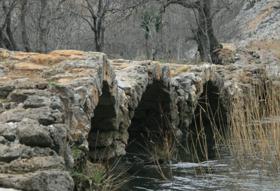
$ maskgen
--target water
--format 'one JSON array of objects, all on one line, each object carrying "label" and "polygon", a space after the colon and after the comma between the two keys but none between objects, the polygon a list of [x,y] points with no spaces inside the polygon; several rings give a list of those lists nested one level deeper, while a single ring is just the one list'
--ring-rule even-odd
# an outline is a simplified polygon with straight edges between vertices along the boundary
[{"label": "water", "polygon": [[132,176],[133,180],[124,188],[121,190],[128,191],[185,191],[189,190],[202,191],[274,191],[280,191],[280,174],[275,173],[263,170],[259,171],[255,169],[241,169],[237,167],[234,160],[228,157],[223,159],[203,162],[204,163],[183,163],[171,164],[162,169],[168,177],[165,181],[161,177],[157,167],[152,165],[143,167],[136,175]]}]

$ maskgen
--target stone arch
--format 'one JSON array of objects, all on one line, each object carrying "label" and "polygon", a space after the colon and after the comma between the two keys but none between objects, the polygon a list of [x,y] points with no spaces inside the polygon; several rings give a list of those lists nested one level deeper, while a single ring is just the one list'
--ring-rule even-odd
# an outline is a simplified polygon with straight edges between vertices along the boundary
[{"label": "stone arch", "polygon": [[213,159],[216,155],[216,147],[219,142],[224,136],[226,132],[227,122],[227,112],[225,106],[224,99],[222,95],[220,87],[214,81],[208,80],[203,85],[203,91],[198,97],[197,101],[194,107],[192,120],[190,125],[188,129],[188,144],[191,154],[193,160],[204,160]]},{"label": "stone arch", "polygon": [[118,97],[118,89],[115,72],[114,72],[112,67],[108,61],[104,59],[102,69],[99,74],[100,76],[101,85],[99,87],[99,95],[96,102],[95,100],[95,105],[90,112],[90,129],[87,136],[88,148],[88,159],[91,161],[99,161],[106,160],[112,158],[115,154],[115,150],[114,145],[117,138],[119,126],[118,113],[119,106]]},{"label": "stone arch", "polygon": [[[166,82],[162,79],[153,79],[146,88],[145,92],[144,92],[131,120],[131,124],[128,129],[129,137],[128,144],[126,150],[126,156],[130,159],[137,160],[141,160],[137,162],[155,162],[152,160],[161,160],[165,161],[170,159],[167,152],[170,150],[173,145],[174,130],[171,119],[172,118],[171,114],[173,109],[172,106],[172,93],[171,88],[169,83],[169,78],[165,78],[168,79]],[[162,152],[166,150],[166,153]]]},{"label": "stone arch", "polygon": [[111,157],[109,156],[110,150],[113,144],[115,134],[117,134],[118,127],[117,118],[117,101],[116,96],[113,91],[110,87],[108,83],[103,81],[102,93],[100,97],[97,105],[94,111],[93,117],[91,119],[91,126],[90,131],[88,135],[89,155],[89,159],[93,161],[106,159]]}]

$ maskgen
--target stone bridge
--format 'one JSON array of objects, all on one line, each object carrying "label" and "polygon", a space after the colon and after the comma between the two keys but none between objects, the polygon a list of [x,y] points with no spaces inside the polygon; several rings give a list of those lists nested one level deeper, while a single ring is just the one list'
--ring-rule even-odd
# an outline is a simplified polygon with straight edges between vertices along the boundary
[{"label": "stone bridge", "polygon": [[46,54],[15,52],[0,49],[0,187],[28,190],[73,190],[73,181],[68,170],[82,164],[83,160],[100,161],[128,154],[137,155],[141,150],[138,144],[145,144],[145,141],[159,145],[163,144],[166,135],[171,132],[181,145],[188,145],[189,131],[194,122],[196,109],[200,99],[207,97],[212,111],[222,107],[221,113],[225,126],[227,118],[227,109],[231,99],[242,95],[243,89],[250,89],[253,80],[260,84],[260,77],[266,71],[260,66],[243,66],[237,65],[219,66],[206,64],[200,65],[189,65],[161,64],[156,62],[144,61],[109,60],[105,54],[100,53],[73,51],[56,51]]}]

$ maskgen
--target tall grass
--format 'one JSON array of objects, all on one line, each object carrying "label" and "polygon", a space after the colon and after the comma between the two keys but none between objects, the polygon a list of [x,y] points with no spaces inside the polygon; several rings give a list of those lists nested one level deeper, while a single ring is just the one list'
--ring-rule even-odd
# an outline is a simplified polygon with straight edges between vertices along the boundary
[{"label": "tall grass", "polygon": [[173,128],[170,122],[169,116],[160,110],[161,113],[160,118],[153,118],[149,119],[151,124],[153,124],[154,130],[150,131],[146,128],[146,132],[149,136],[145,135],[145,136],[141,135],[141,140],[137,140],[129,144],[134,144],[143,152],[137,155],[143,159],[145,164],[151,164],[155,165],[155,169],[158,175],[163,179],[167,180],[171,173],[172,175],[171,169],[167,169],[166,164],[162,164],[176,159],[177,154],[176,151],[176,136]]},{"label": "tall grass", "polygon": [[219,157],[220,156],[218,145],[224,144],[226,118],[225,116],[226,114],[220,98],[220,94],[215,86],[210,82],[204,85],[204,91],[197,103],[194,107],[192,123],[188,130],[188,141],[187,150],[189,150],[191,154],[191,160],[195,162],[199,162],[210,159]]},{"label": "tall grass", "polygon": [[280,88],[275,86],[270,82],[265,82],[265,77],[263,83],[256,85],[247,92],[241,97],[232,100],[229,123],[229,139],[226,141],[231,153],[242,167],[248,167],[261,168],[268,167],[278,171],[280,166],[280,93]]},{"label": "tall grass", "polygon": [[86,163],[85,168],[80,171],[74,171],[72,172],[72,176],[75,182],[75,191],[80,191],[85,190],[94,191],[98,190],[99,191],[115,191],[119,190],[127,183],[132,179],[130,178],[129,178],[127,173],[129,169],[129,167],[121,165],[119,165],[121,159],[117,159],[113,163],[109,162],[108,164],[100,163],[102,162],[97,163],[93,163],[89,161],[86,161]]},{"label": "tall grass", "polygon": [[[226,148],[236,163],[242,168],[250,168],[262,170],[273,170],[278,172],[280,169],[280,87],[275,85],[264,76],[260,78],[252,80],[243,90],[241,94],[236,96],[230,100],[226,106],[226,113],[222,110],[221,97],[218,92],[214,92],[210,93],[212,87],[205,86],[204,93],[199,100],[194,113],[194,118],[191,126],[189,129],[188,146],[191,153],[192,160],[196,162],[200,162],[204,160],[209,160],[213,154],[215,159],[220,158],[224,151],[220,150]],[[213,96],[217,95],[217,100],[213,105]]]}]

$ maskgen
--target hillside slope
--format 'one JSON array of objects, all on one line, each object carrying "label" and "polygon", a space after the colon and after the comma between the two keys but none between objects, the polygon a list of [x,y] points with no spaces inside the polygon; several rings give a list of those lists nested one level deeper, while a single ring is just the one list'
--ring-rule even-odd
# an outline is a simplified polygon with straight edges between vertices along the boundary
[{"label": "hillside slope", "polygon": [[271,51],[276,57],[280,58],[280,0],[255,0],[255,3],[245,3],[245,4],[235,19],[226,26],[226,28],[230,28],[233,30],[239,30],[232,37],[231,41],[238,45],[240,47],[248,47],[258,49],[265,49]]}]

